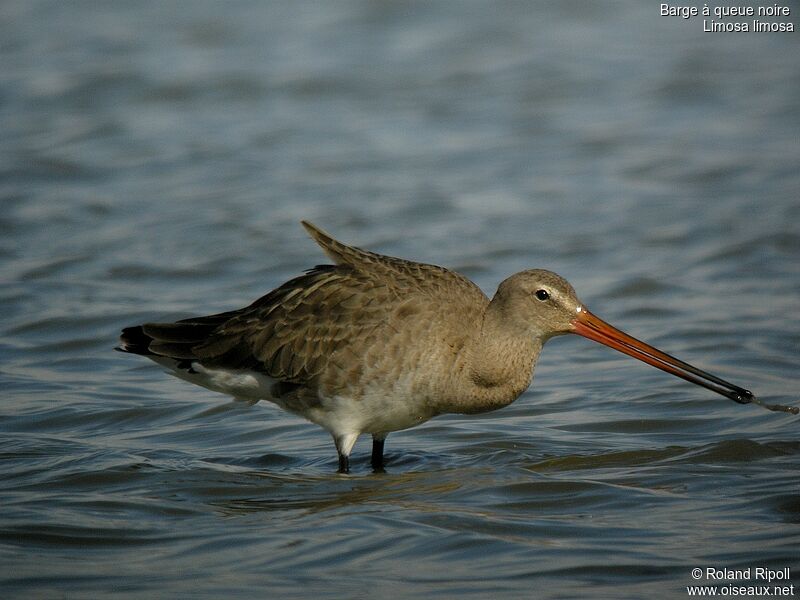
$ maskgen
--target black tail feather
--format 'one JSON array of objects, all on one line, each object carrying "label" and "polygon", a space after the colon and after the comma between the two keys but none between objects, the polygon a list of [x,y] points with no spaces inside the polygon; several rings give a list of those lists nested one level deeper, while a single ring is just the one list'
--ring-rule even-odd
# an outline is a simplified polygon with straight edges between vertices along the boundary
[{"label": "black tail feather", "polygon": [[144,334],[154,340],[165,343],[192,344],[200,343],[207,339],[211,332],[216,328],[217,324],[199,323],[193,321],[168,323],[148,323],[141,326]]},{"label": "black tail feather", "polygon": [[142,326],[131,326],[123,329],[120,338],[121,345],[114,349],[124,352],[142,355],[149,355],[154,354],[149,351],[149,345],[154,339],[144,333]]},{"label": "black tail feather", "polygon": [[225,322],[234,313],[224,313],[220,314],[187,319],[172,323],[147,323],[142,325],[123,328],[120,338],[121,343],[117,350],[125,352],[147,356],[161,356],[183,360],[198,358],[194,352],[194,348],[205,342],[218,326]]}]

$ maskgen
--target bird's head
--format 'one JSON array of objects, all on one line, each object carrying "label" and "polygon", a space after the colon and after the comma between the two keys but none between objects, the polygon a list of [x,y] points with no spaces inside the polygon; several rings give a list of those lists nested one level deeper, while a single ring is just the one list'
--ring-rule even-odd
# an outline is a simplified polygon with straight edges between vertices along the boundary
[{"label": "bird's head", "polygon": [[573,287],[561,276],[547,270],[533,269],[517,273],[501,283],[493,300],[505,321],[517,331],[522,331],[539,338],[542,343],[552,337],[569,333],[577,334],[610,347],[671,374],[711,390],[739,403],[750,403],[754,398],[751,392],[690,365],[647,344],[610,325],[587,310],[578,298]]}]

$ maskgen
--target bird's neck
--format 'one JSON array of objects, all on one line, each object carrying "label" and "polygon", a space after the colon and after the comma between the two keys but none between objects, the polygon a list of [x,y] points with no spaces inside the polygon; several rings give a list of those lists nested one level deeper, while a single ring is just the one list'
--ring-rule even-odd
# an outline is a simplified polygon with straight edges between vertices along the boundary
[{"label": "bird's neck", "polygon": [[511,322],[503,307],[494,302],[490,302],[484,313],[480,331],[474,338],[467,354],[468,362],[466,373],[469,380],[472,409],[464,412],[482,412],[502,407],[511,403],[530,385],[536,360],[542,347],[542,341],[528,331],[521,330]]}]

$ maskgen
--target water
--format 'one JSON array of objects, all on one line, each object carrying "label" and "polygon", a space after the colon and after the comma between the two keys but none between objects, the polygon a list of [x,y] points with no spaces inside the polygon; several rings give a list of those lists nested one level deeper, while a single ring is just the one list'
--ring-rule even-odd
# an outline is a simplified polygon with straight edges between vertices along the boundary
[{"label": "water", "polygon": [[354,448],[352,476],[339,476],[328,434],[266,404],[244,405],[166,376],[150,362],[111,351],[122,326],[238,308],[324,258],[297,223],[305,217],[356,245],[459,269],[489,292],[516,269],[545,266],[569,278],[588,307],[612,323],[773,402],[797,405],[800,290],[799,34],[709,34],[698,21],[657,16],[658,6],[640,2],[587,3],[333,3],[121,3],[8,1],[0,5],[0,314],[0,507],[0,587],[4,598],[358,598],[685,597],[693,568],[787,568],[799,584],[800,507],[798,417],[735,404],[580,338],[559,338],[546,346],[533,387],[508,409],[478,417],[446,416],[387,439],[387,474],[371,474],[366,438]]}]

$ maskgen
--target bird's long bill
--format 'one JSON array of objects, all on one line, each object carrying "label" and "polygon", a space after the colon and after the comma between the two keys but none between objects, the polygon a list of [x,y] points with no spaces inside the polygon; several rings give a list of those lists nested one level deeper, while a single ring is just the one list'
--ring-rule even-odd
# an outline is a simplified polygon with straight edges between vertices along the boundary
[{"label": "bird's long bill", "polygon": [[747,404],[753,400],[753,394],[748,390],[739,387],[690,365],[647,344],[617,329],[594,315],[582,307],[573,323],[573,332],[619,351],[669,373],[722,395],[738,403]]}]

